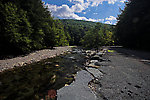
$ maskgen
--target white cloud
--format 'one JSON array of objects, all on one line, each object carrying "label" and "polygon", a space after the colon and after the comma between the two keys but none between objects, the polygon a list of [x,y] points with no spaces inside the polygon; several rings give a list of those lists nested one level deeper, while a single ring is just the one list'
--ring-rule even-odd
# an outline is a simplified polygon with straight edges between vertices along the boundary
[{"label": "white cloud", "polygon": [[84,3],[84,0],[67,0],[74,3]]},{"label": "white cloud", "polygon": [[85,17],[81,17],[74,13],[74,12],[71,8],[70,9],[68,5],[57,6],[57,5],[46,4],[46,5],[51,13],[52,13],[53,16],[56,17],[67,19],[71,19],[84,20],[89,20]]},{"label": "white cloud", "polygon": [[86,9],[80,4],[76,4],[71,7],[71,8],[74,12],[78,12],[79,13],[83,11],[84,10]]},{"label": "white cloud", "polygon": [[[104,3],[102,2],[107,1],[109,5],[110,4],[113,4],[119,0],[67,0],[75,4],[76,4],[80,3],[83,7],[83,5],[87,5],[87,7],[90,6],[99,6],[97,5]],[[123,3],[123,0],[119,1],[121,2],[122,1]]]},{"label": "white cloud", "polygon": [[122,3],[126,2],[126,0],[120,0],[121,4]]},{"label": "white cloud", "polygon": [[52,13],[53,16],[56,17],[67,19],[72,19],[83,20],[87,21],[100,22],[104,22],[104,19],[95,19],[83,17],[81,17],[74,13],[76,12],[72,10],[74,8],[71,7],[70,9],[68,5],[57,6],[57,5],[46,4],[46,5],[51,13]]},{"label": "white cloud", "polygon": [[106,21],[105,24],[112,24],[112,22],[108,21]]},{"label": "white cloud", "polygon": [[95,19],[89,18],[87,21],[100,22],[104,22],[104,19]]},{"label": "white cloud", "polygon": [[111,21],[114,20],[117,20],[116,17],[112,16],[110,16],[104,19],[109,20]]},{"label": "white cloud", "polygon": [[116,17],[112,16],[110,16],[106,18],[105,19],[106,22],[104,23],[109,24],[114,24],[115,25],[117,20]]}]

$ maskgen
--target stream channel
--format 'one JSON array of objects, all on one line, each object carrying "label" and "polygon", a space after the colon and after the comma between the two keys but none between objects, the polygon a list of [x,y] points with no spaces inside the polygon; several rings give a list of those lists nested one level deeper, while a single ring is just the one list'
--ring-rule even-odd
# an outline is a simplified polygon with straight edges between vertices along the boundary
[{"label": "stream channel", "polygon": [[28,65],[7,70],[0,73],[0,100],[99,100],[97,97],[99,96],[104,99],[103,95],[97,94],[96,89],[101,86],[100,82],[101,76],[102,78],[104,74],[106,74],[99,70],[99,67],[104,64],[108,62],[110,60],[104,59],[102,56],[108,51],[104,49],[98,52],[94,50],[84,50],[77,48],[73,48],[73,50],[69,51],[66,53],[57,57],[44,60],[40,61],[41,62],[33,63]]},{"label": "stream channel", "polygon": [[70,51],[65,54],[58,56],[54,58],[47,59],[36,63],[32,63],[32,64],[20,67],[17,67],[13,69],[10,69],[0,73],[0,100],[56,100],[57,98],[56,94],[57,90],[67,85],[68,85],[74,81],[74,78],[77,72],[78,71],[82,69],[84,64],[86,60],[84,55],[81,53],[74,53]]}]

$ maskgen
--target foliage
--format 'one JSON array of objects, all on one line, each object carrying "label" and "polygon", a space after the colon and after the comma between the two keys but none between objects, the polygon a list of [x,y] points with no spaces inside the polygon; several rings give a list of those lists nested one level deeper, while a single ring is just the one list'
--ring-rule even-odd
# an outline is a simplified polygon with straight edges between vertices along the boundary
[{"label": "foliage", "polygon": [[11,54],[17,54],[28,53],[34,50],[50,47],[52,48],[54,46],[62,46],[69,45],[67,38],[69,38],[69,35],[64,32],[64,30],[63,26],[60,21],[56,20],[54,20],[51,16],[50,12],[47,9],[43,4],[41,0],[1,0],[0,3],[0,34],[0,55]]},{"label": "foliage", "polygon": [[64,27],[65,34],[66,32],[68,36],[71,36],[66,39],[68,40],[70,45],[81,45],[81,42],[80,42],[83,37],[88,30],[89,30],[97,24],[94,22],[85,21],[81,20],[66,19],[62,19],[61,22],[63,23]]},{"label": "foliage", "polygon": [[95,27],[91,30],[88,31],[81,41],[84,47],[87,48],[93,48],[97,49],[101,46],[108,45],[113,45],[113,41],[114,43],[113,39],[112,35],[113,37],[113,35],[111,31],[107,30],[107,25],[102,26],[100,23],[97,23]]},{"label": "foliage", "polygon": [[130,1],[126,3],[126,7],[125,8],[122,12],[122,14],[118,16],[118,22],[116,26],[116,33],[115,31],[116,42],[120,45],[122,45],[126,47],[133,48],[144,49],[148,49],[150,50],[149,44],[150,30],[149,26],[150,24],[150,1],[148,0],[130,0]]}]

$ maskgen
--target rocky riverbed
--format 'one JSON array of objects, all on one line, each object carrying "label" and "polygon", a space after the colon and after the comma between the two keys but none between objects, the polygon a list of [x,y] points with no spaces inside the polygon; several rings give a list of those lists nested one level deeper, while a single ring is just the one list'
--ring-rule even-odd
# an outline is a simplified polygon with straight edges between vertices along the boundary
[{"label": "rocky riverbed", "polygon": [[[54,99],[61,100],[140,100],[144,99],[145,100],[149,100],[150,90],[149,84],[150,80],[150,69],[149,60],[150,60],[149,56],[145,57],[145,56],[140,57],[140,56],[137,57],[136,54],[146,54],[141,52],[140,53],[136,52],[132,53],[131,50],[127,50],[123,48],[114,48],[116,47],[110,48],[105,47],[99,51],[91,50],[84,50],[80,48],[73,48],[73,50],[68,50],[67,53],[50,59],[46,59],[42,61],[34,63],[21,67],[17,67],[0,73],[0,99],[5,100],[11,98],[20,98],[42,100],[56,100]],[[148,56],[150,53],[146,53]]]},{"label": "rocky riverbed", "polygon": [[101,76],[102,78],[104,73],[98,70],[98,68],[102,65],[103,65],[104,60],[105,62],[109,62],[109,59],[103,58],[103,56],[107,51],[107,49],[105,48],[100,51],[90,50],[75,50],[71,52],[76,53],[80,53],[86,56],[86,62],[82,69],[83,70],[78,71],[76,76],[75,77],[75,81],[69,85],[66,86],[58,90],[57,91],[57,99],[60,100],[96,100],[98,99],[95,90],[94,92],[95,88],[93,85],[94,84],[99,84],[100,86],[99,78],[100,80]]},{"label": "rocky riverbed", "polygon": [[[111,48],[103,48],[103,50],[98,51],[98,52],[90,50],[86,51],[83,50],[79,51],[79,53],[81,53],[85,55],[87,59],[83,69],[77,73],[76,77],[74,82],[58,90],[57,89],[57,94],[58,100],[149,100],[150,96],[150,63],[149,65],[150,59],[150,54],[149,52],[145,52],[126,49],[121,47],[113,47]],[[77,53],[78,53],[77,51],[73,51]]]},{"label": "rocky riverbed", "polygon": [[38,62],[44,59],[52,58],[61,55],[59,54],[63,54],[68,51],[71,51],[71,47],[69,46],[65,46],[67,47],[56,47],[53,49],[46,49],[37,51],[29,54],[25,56],[21,56],[10,59],[8,59],[0,60],[0,72],[5,70],[7,69],[11,69],[15,67],[26,66],[24,65],[30,64],[36,62]]},{"label": "rocky riverbed", "polygon": [[46,59],[38,62],[31,63],[21,67],[16,67],[12,69],[8,69],[2,72],[0,72],[0,100],[25,100],[47,100],[52,99],[52,100],[56,99],[56,90],[60,89],[62,87],[71,84],[74,79],[75,74],[76,76],[76,72],[82,69],[84,64],[85,64],[85,60],[86,60],[84,55],[78,53],[78,54],[75,53],[70,50],[65,53],[53,58]]}]

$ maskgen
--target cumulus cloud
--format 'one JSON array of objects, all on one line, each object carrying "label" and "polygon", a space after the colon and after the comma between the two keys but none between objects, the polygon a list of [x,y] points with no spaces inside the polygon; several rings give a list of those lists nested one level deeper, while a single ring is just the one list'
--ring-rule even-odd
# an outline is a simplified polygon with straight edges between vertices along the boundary
[{"label": "cumulus cloud", "polygon": [[120,0],[121,4],[122,3],[126,2],[126,0]]},{"label": "cumulus cloud", "polygon": [[67,0],[74,3],[84,3],[84,0]]},{"label": "cumulus cloud", "polygon": [[[116,2],[122,2],[122,3],[127,0],[67,0],[73,3],[73,4],[70,8],[68,5],[64,4],[60,6],[48,4],[45,4],[48,8],[52,15],[55,17],[67,19],[72,19],[83,20],[97,22],[104,22],[105,20],[105,23],[110,24],[115,24],[113,23],[117,20],[116,19],[114,16],[110,16],[104,19],[94,19],[90,18],[82,17],[76,14],[77,13],[81,13],[86,14],[86,12],[84,10],[88,8],[90,6],[99,6],[97,5],[104,3],[102,2],[107,1],[109,5],[110,4],[114,4]],[[97,14],[99,13],[92,13],[96,15]]]},{"label": "cumulus cloud", "polygon": [[[87,3],[88,5],[95,6],[99,6],[97,5],[104,3],[102,2],[107,1],[109,5],[110,4],[113,4],[119,0],[67,0],[73,3],[79,3],[83,5],[83,4]],[[124,0],[120,0],[122,1]]]},{"label": "cumulus cloud", "polygon": [[106,22],[104,23],[109,24],[114,24],[115,25],[117,20],[116,17],[112,16],[110,16],[106,18],[105,19]]},{"label": "cumulus cloud", "polygon": [[104,22],[104,19],[95,19],[89,18],[87,21],[100,22]]},{"label": "cumulus cloud", "polygon": [[112,24],[112,22],[108,21],[106,21],[105,24]]},{"label": "cumulus cloud", "polygon": [[68,5],[57,6],[57,5],[46,4],[46,5],[51,13],[52,13],[52,15],[59,18],[70,19],[84,20],[87,21],[100,22],[104,22],[104,19],[93,19],[91,18],[81,17],[76,14],[75,14],[74,10],[71,10],[74,8],[71,7],[70,9]]},{"label": "cumulus cloud", "polygon": [[57,5],[46,4],[46,5],[51,13],[52,13],[53,16],[66,19],[71,19],[84,20],[89,20],[85,17],[81,17],[74,13],[74,12],[71,7],[70,9],[68,5],[57,6]]},{"label": "cumulus cloud", "polygon": [[114,20],[117,20],[116,17],[112,16],[110,16],[104,19],[109,20],[111,21]]},{"label": "cumulus cloud", "polygon": [[73,5],[71,8],[74,12],[78,12],[79,13],[83,11],[84,9],[85,11],[85,7],[80,4],[75,4],[77,5]]}]

